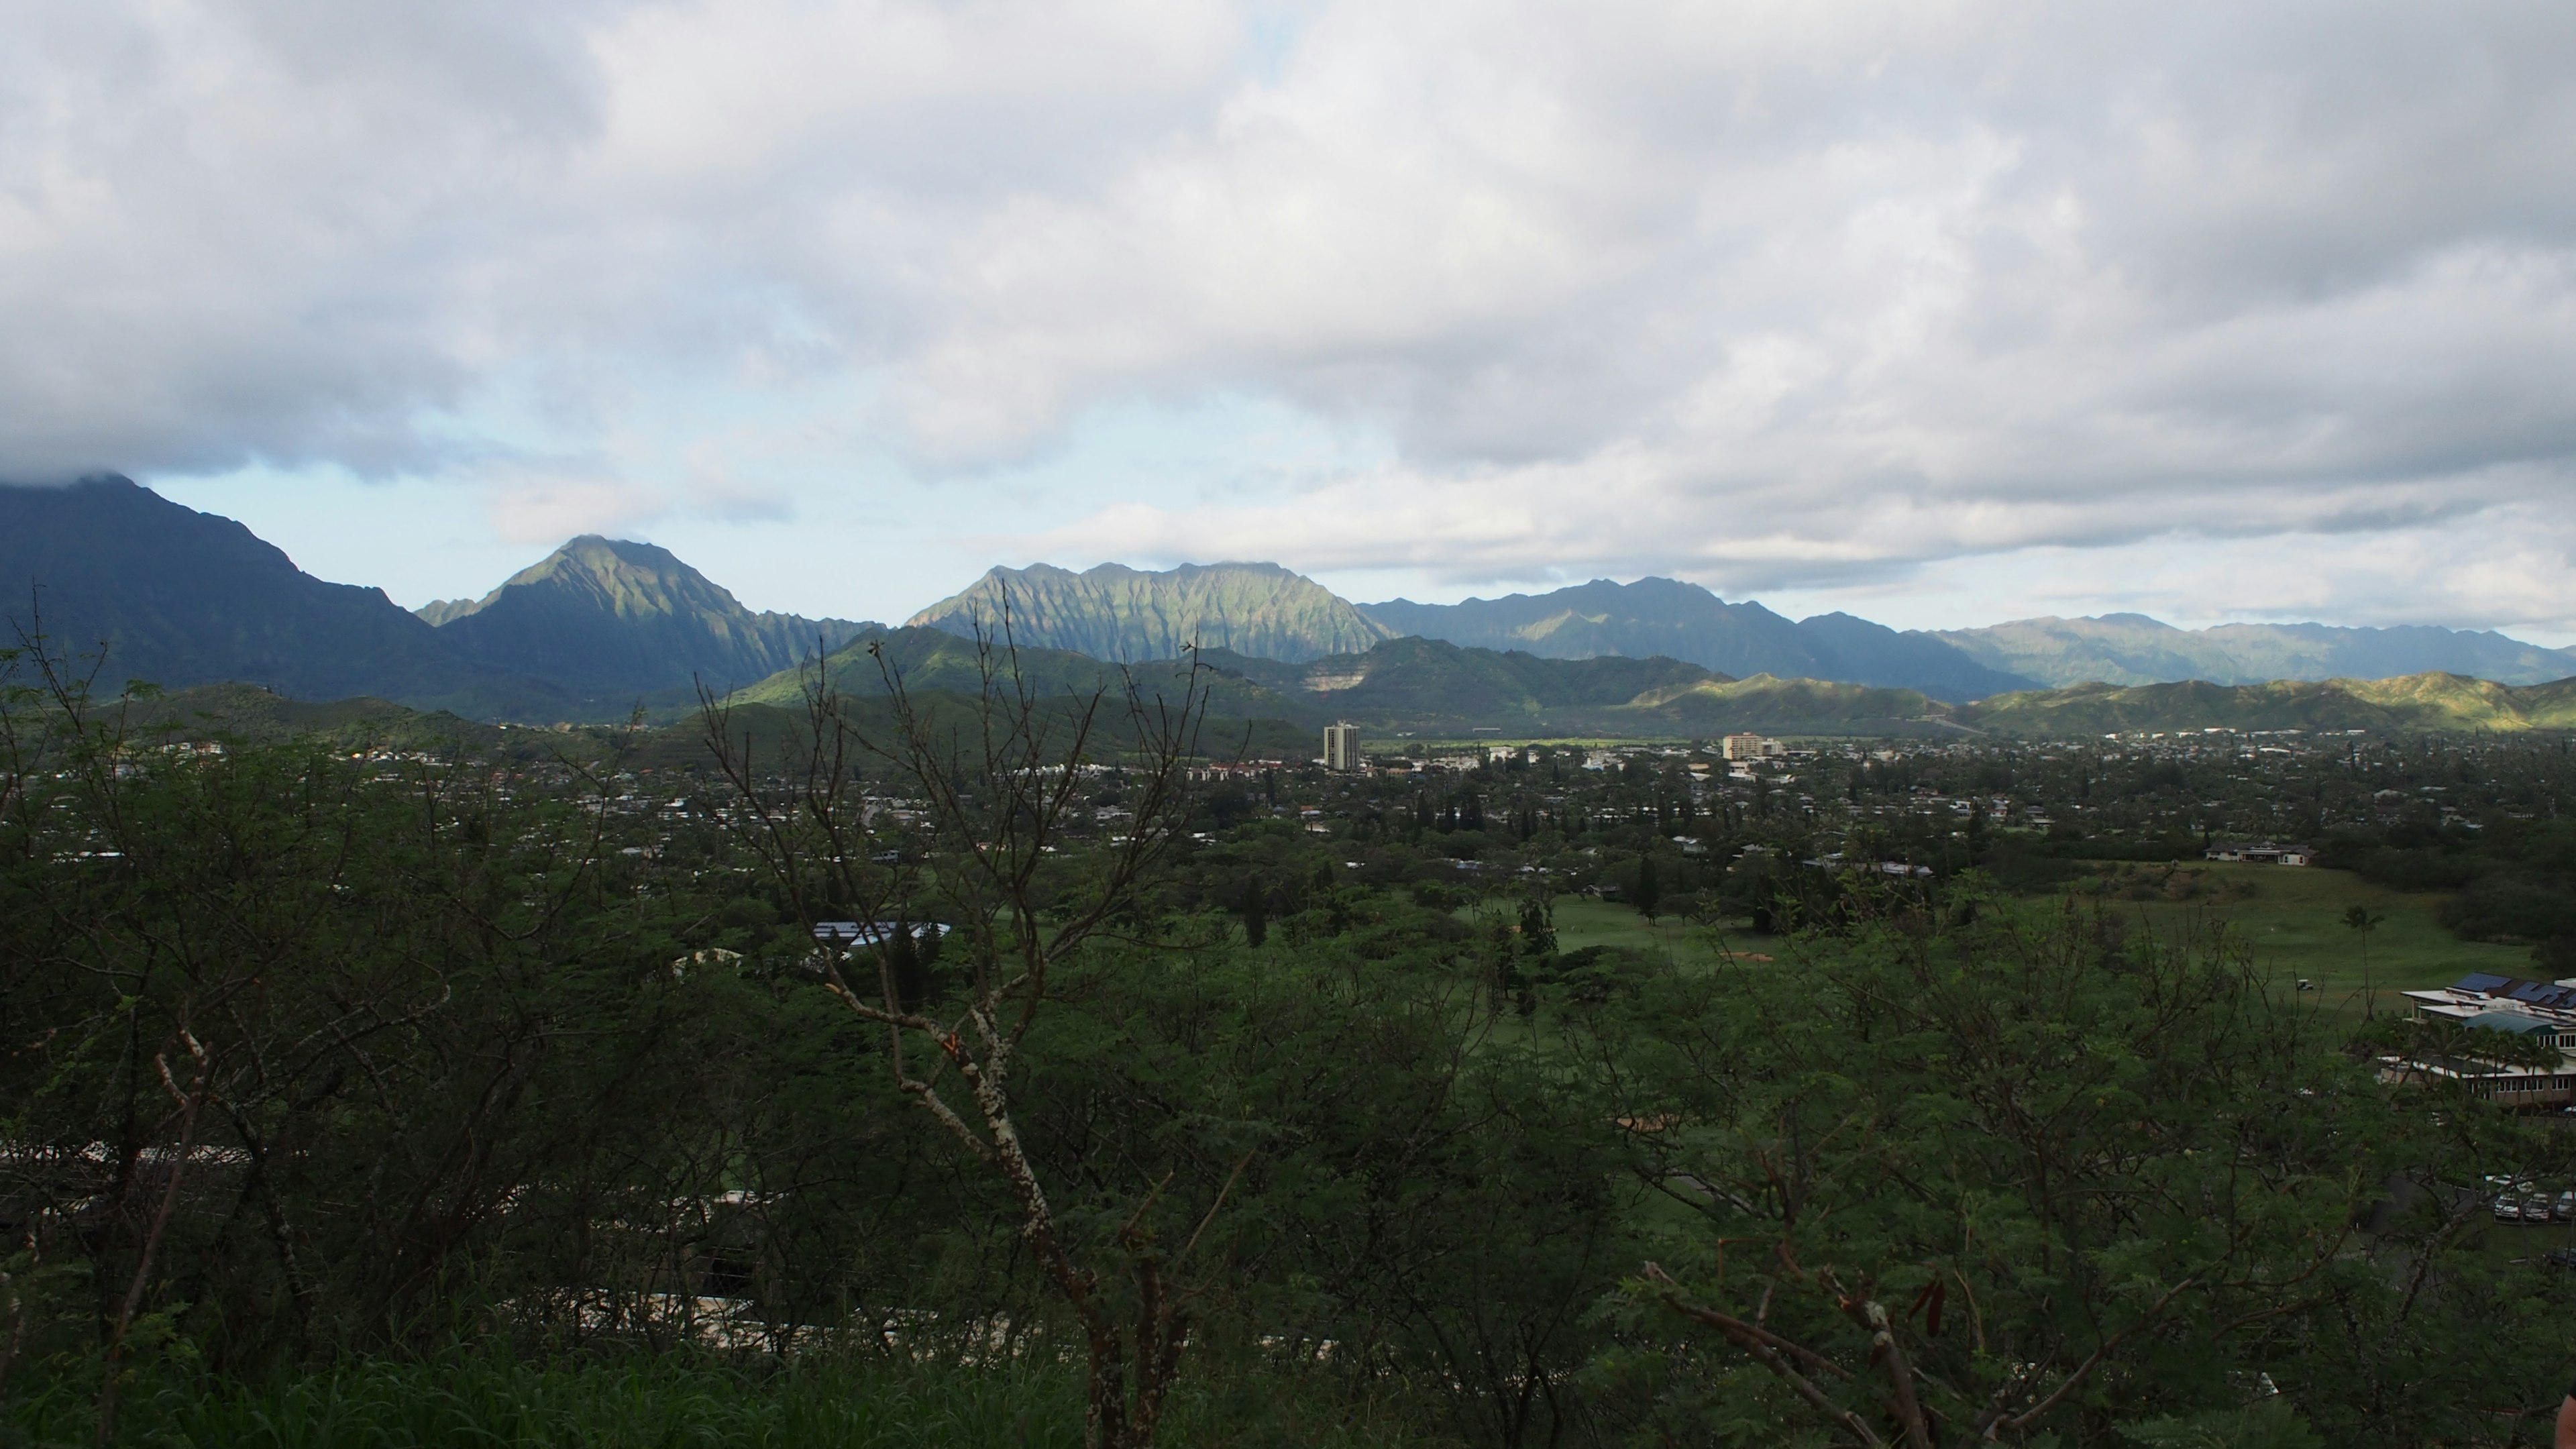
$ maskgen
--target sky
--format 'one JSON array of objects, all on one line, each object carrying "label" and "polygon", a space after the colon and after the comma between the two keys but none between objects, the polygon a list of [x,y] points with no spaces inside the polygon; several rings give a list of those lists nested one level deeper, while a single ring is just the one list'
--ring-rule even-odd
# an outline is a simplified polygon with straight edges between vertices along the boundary
[{"label": "sky", "polygon": [[1278,560],[1352,597],[1439,600],[1660,573],[1798,614],[1840,608],[1901,627],[1957,627],[2044,613],[2493,627],[2553,645],[2576,637],[2576,7],[2374,0],[1588,4],[935,0],[423,0],[0,0],[0,480],[43,484],[108,469],[247,524],[324,578],[381,585],[401,604],[479,594],[580,531],[661,542],[760,609],[900,619],[998,564]]}]

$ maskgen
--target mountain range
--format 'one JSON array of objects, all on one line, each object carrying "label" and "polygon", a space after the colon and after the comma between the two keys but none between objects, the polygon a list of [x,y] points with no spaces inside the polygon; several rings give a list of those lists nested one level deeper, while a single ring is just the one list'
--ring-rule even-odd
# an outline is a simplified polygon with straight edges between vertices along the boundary
[{"label": "mountain range", "polygon": [[103,685],[143,678],[172,689],[225,681],[254,684],[305,701],[367,696],[476,718],[545,721],[623,716],[638,703],[684,704],[701,678],[719,691],[759,680],[882,625],[754,612],[658,546],[579,537],[477,601],[440,603],[417,615],[394,604],[381,590],[318,580],[235,521],[185,508],[119,476],[101,475],[61,488],[0,488],[0,611],[9,629],[43,633],[58,654],[103,657]]},{"label": "mountain range", "polygon": [[1700,585],[1653,577],[1626,584],[1601,579],[1544,593],[1438,604],[1347,602],[1309,579],[1270,563],[1219,563],[1152,573],[1110,564],[1079,573],[1049,566],[990,569],[973,587],[913,616],[911,624],[965,633],[998,628],[1006,600],[1016,641],[1122,660],[1172,657],[1189,642],[1290,663],[1364,650],[1379,639],[1418,637],[1558,659],[1665,656],[1740,678],[1763,674],[1912,689],[1953,704],[2035,687],[2098,683],[2133,685],[2196,679],[2225,684],[2456,672],[2516,685],[2576,676],[2576,650],[2549,650],[2498,634],[2419,626],[2388,628],[2246,624],[2187,631],[2135,613],[2079,619],[2039,618],[1962,631],[1900,631],[1841,612],[1790,620],[1753,601],[1728,602]]},{"label": "mountain range", "polygon": [[1730,604],[1700,585],[1652,577],[1624,585],[1604,579],[1545,593],[1433,606],[1400,599],[1360,608],[1391,634],[1411,634],[1492,649],[1519,649],[1552,658],[1665,655],[1736,676],[1768,674],[1910,688],[1945,700],[1965,700],[2032,685],[2032,678],[1988,666],[1947,641],[1923,633],[1904,633],[1839,612],[1793,622],[1753,601]]},{"label": "mountain range", "polygon": [[2139,685],[2195,679],[2220,684],[2246,684],[2278,680],[2377,679],[2432,672],[2465,674],[2509,684],[2538,684],[2576,675],[2576,650],[2549,650],[2489,631],[2461,631],[2421,626],[2362,628],[2315,624],[2229,624],[2193,631],[2130,612],[2075,619],[2044,617],[1936,635],[1982,663],[2053,687],[2090,683]]},{"label": "mountain range", "polygon": [[864,693],[882,657],[932,693],[971,684],[976,629],[1007,632],[1057,691],[1114,686],[1123,664],[1154,680],[1194,643],[1215,674],[1220,715],[1299,726],[1346,716],[1378,729],[1700,733],[1713,729],[2065,732],[2273,721],[2277,727],[2560,728],[2555,694],[2511,689],[2576,676],[2576,654],[2479,632],[2254,624],[2184,631],[2138,615],[2024,620],[1977,630],[1899,631],[1841,613],[1796,620],[1671,579],[1608,582],[1450,605],[1351,602],[1274,563],[1224,563],[1167,570],[998,568],[902,627],[754,611],[662,547],[580,536],[484,596],[405,611],[378,590],[317,580],[235,521],[187,509],[117,476],[99,476],[65,488],[0,488],[0,614],[66,653],[107,651],[103,682],[143,677],[176,689],[232,680],[312,702],[362,696],[489,721],[599,720],[685,708],[701,684],[763,707],[793,695],[799,662],[823,656],[842,685]]}]

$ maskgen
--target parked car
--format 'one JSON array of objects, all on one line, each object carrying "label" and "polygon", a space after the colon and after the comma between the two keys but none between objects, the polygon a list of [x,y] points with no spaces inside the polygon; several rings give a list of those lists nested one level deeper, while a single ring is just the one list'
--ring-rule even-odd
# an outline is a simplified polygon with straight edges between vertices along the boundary
[{"label": "parked car", "polygon": [[2558,1221],[2568,1221],[2576,1218],[2576,1187],[2561,1192],[2555,1201],[2553,1212],[2553,1218]]},{"label": "parked car", "polygon": [[2545,1223],[2551,1221],[2553,1214],[2553,1200],[2547,1194],[2536,1193],[2524,1199],[2522,1217],[2524,1222]]},{"label": "parked car", "polygon": [[2492,1201],[2491,1210],[2495,1220],[2502,1222],[2519,1222],[2523,1216],[2520,1201],[2510,1196],[2499,1196]]},{"label": "parked car", "polygon": [[2576,1269],[2576,1247],[2563,1247],[2550,1251],[2546,1256],[2546,1261],[2553,1266],[2570,1269]]}]

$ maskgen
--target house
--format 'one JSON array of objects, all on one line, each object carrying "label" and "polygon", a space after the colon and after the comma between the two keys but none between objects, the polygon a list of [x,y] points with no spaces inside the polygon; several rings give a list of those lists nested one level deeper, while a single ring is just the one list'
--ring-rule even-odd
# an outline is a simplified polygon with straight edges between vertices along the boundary
[{"label": "house", "polygon": [[926,922],[898,923],[890,921],[824,921],[815,923],[811,931],[818,943],[838,944],[846,948],[877,945],[892,938],[897,931],[909,925],[909,932],[916,942],[944,938],[952,928],[944,923]]},{"label": "house", "polygon": [[2216,844],[2205,851],[2205,858],[2212,861],[2306,866],[2312,863],[2312,853],[2307,846],[2264,843],[2237,842]]}]

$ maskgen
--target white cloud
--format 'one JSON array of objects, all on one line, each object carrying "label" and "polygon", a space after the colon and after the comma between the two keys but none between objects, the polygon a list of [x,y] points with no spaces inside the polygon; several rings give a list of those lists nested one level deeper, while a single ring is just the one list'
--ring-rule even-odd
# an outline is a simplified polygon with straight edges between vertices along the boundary
[{"label": "white cloud", "polygon": [[[1007,551],[1166,558],[1241,555],[1464,582],[1671,571],[1740,591],[1917,586],[1967,562],[2070,547],[2144,564],[2154,548],[2297,560],[2282,600],[2576,624],[2563,579],[2576,393],[2576,12],[2522,4],[1746,3],[1727,6],[1287,3],[850,0],[349,7],[314,0],[17,1],[0,54],[0,476],[324,466],[488,485],[505,535],[685,516],[774,518],[891,459],[942,487],[884,497]],[[1043,515],[989,506],[997,472],[1027,490],[1092,417],[1231,397],[1379,442],[1339,471],[1280,467],[1262,430],[1215,449],[1231,477],[1085,484]],[[2362,558],[2391,573],[2367,595],[2333,582]],[[2462,586],[2462,548],[2501,550]]]}]

